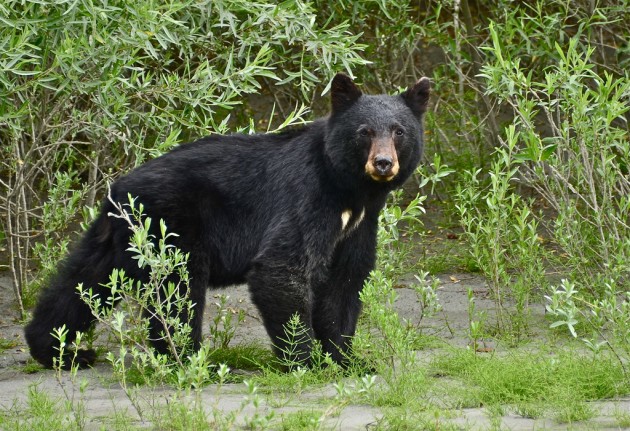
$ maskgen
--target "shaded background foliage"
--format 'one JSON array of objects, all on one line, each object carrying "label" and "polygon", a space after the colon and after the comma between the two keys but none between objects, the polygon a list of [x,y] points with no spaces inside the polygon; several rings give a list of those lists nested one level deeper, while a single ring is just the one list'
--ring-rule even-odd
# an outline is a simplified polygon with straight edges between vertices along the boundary
[{"label": "shaded background foliage", "polygon": [[[9,0],[0,5],[0,211],[3,266],[12,274],[17,306],[23,315],[38,287],[65,250],[82,211],[88,221],[108,183],[131,168],[183,142],[211,133],[266,131],[305,121],[327,112],[326,94],[331,77],[340,70],[353,75],[369,92],[389,92],[426,74],[434,79],[433,111],[427,117],[427,154],[437,153],[456,171],[439,191],[441,199],[459,204],[459,216],[474,251],[493,245],[507,250],[515,240],[532,259],[507,261],[506,253],[473,254],[479,267],[499,289],[524,266],[517,280],[539,279],[542,258],[590,286],[594,297],[606,296],[606,283],[616,285],[614,292],[627,290],[630,255],[628,114],[630,49],[629,1],[491,1],[446,0],[436,1],[285,1],[280,3],[248,0],[192,1],[49,1],[29,2]],[[544,227],[551,245],[561,250],[553,257],[538,255],[534,239]],[[520,230],[483,223],[496,217],[524,225]],[[488,240],[500,232],[503,243]],[[537,198],[537,206],[521,196]]]}]

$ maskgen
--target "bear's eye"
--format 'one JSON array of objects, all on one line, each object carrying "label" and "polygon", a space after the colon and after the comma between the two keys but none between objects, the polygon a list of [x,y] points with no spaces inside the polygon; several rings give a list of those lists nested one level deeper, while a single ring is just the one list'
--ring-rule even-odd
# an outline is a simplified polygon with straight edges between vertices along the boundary
[{"label": "bear's eye", "polygon": [[359,132],[359,136],[363,137],[367,137],[369,134],[369,130],[365,128],[363,128],[358,131]]},{"label": "bear's eye", "polygon": [[395,135],[398,136],[403,136],[404,134],[404,130],[399,128],[395,130]]}]

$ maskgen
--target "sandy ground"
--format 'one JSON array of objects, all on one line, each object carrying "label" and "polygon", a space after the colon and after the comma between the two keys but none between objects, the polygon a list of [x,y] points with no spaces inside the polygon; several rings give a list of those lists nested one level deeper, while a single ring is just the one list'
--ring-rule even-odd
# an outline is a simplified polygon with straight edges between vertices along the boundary
[{"label": "sandy ground", "polygon": [[[64,398],[62,387],[78,396],[77,388],[65,374],[61,383],[57,381],[53,372],[49,371],[27,374],[21,370],[28,357],[22,334],[22,326],[15,321],[16,314],[12,307],[12,293],[6,273],[0,275],[0,332],[3,339],[18,339],[18,346],[7,350],[0,354],[0,409],[7,409],[26,399],[29,386],[36,385],[54,397]],[[441,277],[439,298],[444,310],[434,318],[420,322],[425,332],[435,334],[454,345],[464,345],[466,341],[464,335],[468,326],[468,312],[467,289],[472,288],[476,298],[477,310],[491,310],[493,303],[488,297],[486,284],[480,276],[465,274],[450,274]],[[114,411],[125,412],[137,420],[136,425],[143,426],[122,389],[111,377],[111,369],[107,364],[99,363],[94,369],[80,372],[80,378],[86,378],[89,383],[85,392],[81,395],[86,407],[87,417],[87,429],[106,429]],[[247,316],[245,322],[240,325],[233,343],[246,343],[252,341],[270,343],[255,308],[249,300],[246,286],[237,286],[220,292],[229,295],[232,307],[245,309]],[[257,412],[263,414],[275,409],[276,417],[287,412],[307,409],[311,406],[318,410],[322,408],[321,400],[334,397],[335,389],[330,385],[323,388],[310,391],[280,402],[274,394],[260,393],[261,404]],[[379,408],[360,405],[349,405],[325,421],[325,429],[348,430],[370,430],[382,414]],[[201,395],[209,411],[215,409],[227,413],[240,410],[245,395],[244,384],[205,387]],[[630,399],[599,402],[594,406],[601,412],[597,418],[586,423],[575,424],[569,429],[583,429],[614,430],[620,429],[613,417],[614,410],[630,413]],[[502,419],[501,429],[518,430],[556,430],[567,429],[566,425],[557,424],[550,420],[533,420],[507,413]],[[483,409],[460,409],[448,421],[466,429],[487,430],[491,425],[488,413]],[[418,319],[419,309],[415,293],[409,288],[402,287],[397,289],[398,297],[396,308],[400,315],[413,321]],[[148,389],[138,395],[148,403],[167,403],[175,392],[169,389]],[[241,424],[256,413],[256,409],[251,404],[239,413]],[[218,292],[212,290],[205,315],[208,322],[216,308],[212,304],[212,296]],[[534,316],[542,319],[543,306],[534,307]],[[147,429],[151,428],[150,423],[146,423]]]}]

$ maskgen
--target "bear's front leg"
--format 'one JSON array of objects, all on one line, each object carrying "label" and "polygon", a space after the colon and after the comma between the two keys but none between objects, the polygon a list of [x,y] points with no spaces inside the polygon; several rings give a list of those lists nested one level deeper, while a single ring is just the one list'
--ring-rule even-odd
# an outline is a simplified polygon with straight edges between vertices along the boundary
[{"label": "bear's front leg", "polygon": [[333,360],[343,366],[347,365],[347,353],[351,345],[351,339],[355,332],[358,319],[361,309],[359,294],[370,271],[374,268],[376,257],[376,242],[377,220],[377,213],[374,217],[368,218],[337,245],[327,272],[314,283],[314,296],[313,325],[316,338],[322,343],[323,351],[330,354]]},{"label": "bear's front leg", "polygon": [[[312,293],[304,270],[298,266],[293,266],[290,259],[277,259],[266,257],[255,262],[247,277],[251,296],[261,315],[266,329],[271,339],[275,353],[289,368],[300,365],[305,366],[310,365],[311,346],[314,333],[312,327]],[[304,330],[294,337],[287,333],[286,329],[290,319],[297,313]]]},{"label": "bear's front leg", "polygon": [[[326,265],[334,243],[334,225],[326,222],[326,217],[319,212],[310,210],[309,206],[304,206],[309,209],[301,214],[283,214],[282,218],[272,220],[260,243],[259,250],[251,261],[246,277],[252,299],[261,314],[265,327],[271,339],[275,353],[290,369],[299,366],[311,366],[312,341],[316,338],[313,326],[313,281],[321,268]],[[288,322],[297,314],[302,327],[297,337],[291,337],[286,331]]]}]

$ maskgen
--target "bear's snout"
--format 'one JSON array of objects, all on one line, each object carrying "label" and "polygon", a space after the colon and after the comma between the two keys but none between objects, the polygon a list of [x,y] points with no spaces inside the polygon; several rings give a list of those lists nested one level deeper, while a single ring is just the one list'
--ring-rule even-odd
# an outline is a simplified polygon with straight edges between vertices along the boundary
[{"label": "bear's snout", "polygon": [[397,174],[399,170],[398,160],[394,140],[390,138],[373,139],[365,169],[366,173],[374,180],[380,182],[384,182],[391,181]]}]

